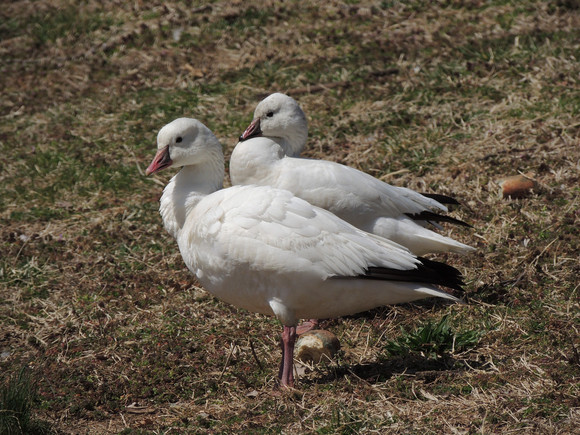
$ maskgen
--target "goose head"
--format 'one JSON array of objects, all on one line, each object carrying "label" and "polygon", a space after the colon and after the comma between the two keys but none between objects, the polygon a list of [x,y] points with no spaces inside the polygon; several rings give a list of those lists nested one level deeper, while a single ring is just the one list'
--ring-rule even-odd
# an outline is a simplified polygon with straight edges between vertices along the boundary
[{"label": "goose head", "polygon": [[299,105],[294,99],[284,94],[279,93],[275,93],[270,95],[259,103],[254,112],[254,119],[238,140],[243,141],[258,136],[262,136],[274,139],[283,147],[286,155],[291,156],[298,156],[303,149],[306,143],[308,132],[308,127],[306,117]]},{"label": "goose head", "polygon": [[179,118],[164,126],[159,132],[157,138],[157,147],[158,151],[146,171],[146,175],[150,175],[169,167],[176,167],[191,166],[209,163],[221,164],[223,168],[223,153],[221,145],[216,137],[206,126],[196,119],[186,118]]}]

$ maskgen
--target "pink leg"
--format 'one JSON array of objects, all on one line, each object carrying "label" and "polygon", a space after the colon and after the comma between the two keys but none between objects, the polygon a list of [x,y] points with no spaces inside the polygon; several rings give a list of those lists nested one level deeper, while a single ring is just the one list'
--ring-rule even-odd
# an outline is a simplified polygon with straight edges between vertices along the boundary
[{"label": "pink leg", "polygon": [[296,326],[288,326],[284,325],[282,337],[282,360],[279,372],[280,386],[287,387],[294,388],[293,363],[293,355],[295,342],[297,334],[296,333]]},{"label": "pink leg", "polygon": [[317,328],[319,324],[319,320],[317,319],[308,319],[310,320],[304,322],[300,325],[297,327],[296,331],[297,335],[300,335]]}]

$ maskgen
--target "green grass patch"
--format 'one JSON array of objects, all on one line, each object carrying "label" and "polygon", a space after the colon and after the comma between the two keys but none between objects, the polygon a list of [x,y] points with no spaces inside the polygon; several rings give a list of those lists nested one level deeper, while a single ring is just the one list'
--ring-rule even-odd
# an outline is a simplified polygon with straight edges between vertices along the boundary
[{"label": "green grass patch", "polygon": [[6,380],[5,384],[0,387],[0,432],[9,435],[34,435],[49,434],[53,432],[49,424],[43,421],[37,419],[32,415],[33,407],[37,399],[36,386],[31,378],[30,372],[26,368],[22,368],[19,372]]},{"label": "green grass patch", "polygon": [[411,354],[418,354],[426,357],[435,359],[444,357],[455,352],[469,349],[475,347],[479,341],[481,334],[480,332],[473,330],[461,332],[455,332],[451,326],[449,318],[446,314],[437,322],[428,322],[410,332],[401,327],[401,336],[394,340],[390,340],[385,344],[384,349],[387,354],[391,356],[405,356]]},{"label": "green grass patch", "polygon": [[52,43],[59,38],[67,36],[78,38],[91,33],[98,29],[106,31],[112,26],[121,24],[113,16],[97,11],[88,12],[80,7],[73,5],[67,5],[63,7],[47,9],[34,15],[26,17],[15,17],[2,22],[0,25],[0,38],[5,39],[24,34],[28,34],[32,37],[36,46],[43,46]]}]

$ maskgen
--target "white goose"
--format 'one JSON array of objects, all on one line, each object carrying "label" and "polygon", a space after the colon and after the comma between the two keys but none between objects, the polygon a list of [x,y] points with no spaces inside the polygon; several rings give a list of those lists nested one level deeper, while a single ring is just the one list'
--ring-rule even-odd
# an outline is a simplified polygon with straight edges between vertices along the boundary
[{"label": "white goose", "polygon": [[283,325],[283,356],[279,374],[281,386],[293,386],[293,353],[297,321],[302,318],[329,318],[356,313],[386,304],[399,303],[435,296],[458,300],[438,289],[436,284],[460,290],[462,283],[461,274],[455,269],[444,264],[415,257],[406,249],[392,242],[359,230],[330,213],[294,196],[290,192],[266,186],[236,186],[221,190],[224,160],[221,144],[209,129],[196,119],[180,118],[163,127],[157,137],[158,152],[146,171],[147,176],[169,167],[182,167],[164,190],[160,209],[165,227],[175,234],[183,260],[205,288],[220,299],[247,310],[277,317]]},{"label": "white goose", "polygon": [[467,253],[475,249],[424,227],[430,222],[445,221],[468,226],[464,222],[435,212],[446,212],[447,208],[437,200],[455,202],[452,198],[441,195],[424,195],[406,188],[392,186],[358,170],[330,161],[307,159],[297,157],[305,146],[308,130],[306,118],[303,111],[295,100],[284,94],[274,93],[258,104],[254,114],[254,120],[242,135],[232,154],[230,162],[230,176],[233,185],[259,184],[289,190],[297,196],[319,207],[326,209],[360,229],[382,236],[403,245],[417,255],[440,252]]}]

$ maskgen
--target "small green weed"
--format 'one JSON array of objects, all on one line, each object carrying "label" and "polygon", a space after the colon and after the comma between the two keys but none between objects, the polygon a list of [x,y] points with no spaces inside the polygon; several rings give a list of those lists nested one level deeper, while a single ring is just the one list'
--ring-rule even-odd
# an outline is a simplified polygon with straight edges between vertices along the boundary
[{"label": "small green weed", "polygon": [[402,327],[402,335],[398,338],[394,340],[390,340],[385,346],[385,351],[392,356],[401,356],[416,353],[426,356],[428,358],[439,358],[444,357],[448,353],[473,347],[478,343],[481,334],[475,330],[458,333],[454,332],[450,325],[448,316],[446,315],[438,322],[428,322],[411,332],[407,332]]},{"label": "small green weed", "polygon": [[49,425],[45,422],[37,420],[32,418],[31,413],[33,403],[36,397],[35,385],[31,381],[29,372],[26,368],[22,368],[17,374],[12,377],[0,391],[0,433],[9,435],[14,434],[46,434],[51,433]]}]

